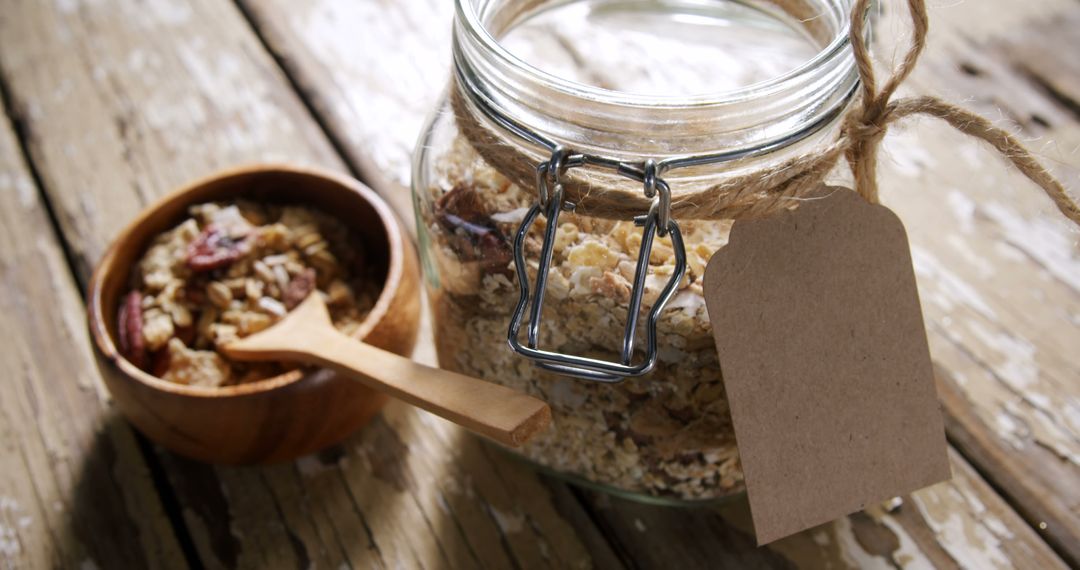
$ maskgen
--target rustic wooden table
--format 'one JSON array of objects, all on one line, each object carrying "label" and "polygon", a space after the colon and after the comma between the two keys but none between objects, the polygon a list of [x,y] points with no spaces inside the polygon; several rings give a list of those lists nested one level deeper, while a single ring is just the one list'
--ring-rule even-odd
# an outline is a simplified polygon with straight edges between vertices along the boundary
[{"label": "rustic wooden table", "polygon": [[[7,567],[548,567],[1005,567],[1050,568],[1080,565],[1080,268],[1078,236],[1031,185],[986,149],[927,118],[893,131],[886,142],[881,175],[884,199],[908,225],[951,447],[953,480],[913,493],[896,509],[874,508],[759,549],[753,545],[745,502],[707,511],[647,507],[579,489],[539,475],[443,421],[395,403],[371,426],[336,448],[294,463],[262,468],[224,468],[194,463],[156,448],[137,435],[111,406],[86,333],[82,292],[91,268],[117,230],[150,201],[173,186],[221,167],[259,160],[295,161],[353,173],[381,192],[409,218],[408,158],[423,117],[444,83],[449,64],[450,1],[256,0],[0,0],[0,88],[6,113],[0,120],[0,363],[6,371],[0,390],[0,566]],[[1075,0],[933,0],[930,47],[906,90],[940,94],[1008,125],[1075,191],[1080,185],[1080,8]],[[907,31],[895,3],[887,2],[878,27],[879,54],[887,58]],[[432,361],[429,342],[416,357]]]}]

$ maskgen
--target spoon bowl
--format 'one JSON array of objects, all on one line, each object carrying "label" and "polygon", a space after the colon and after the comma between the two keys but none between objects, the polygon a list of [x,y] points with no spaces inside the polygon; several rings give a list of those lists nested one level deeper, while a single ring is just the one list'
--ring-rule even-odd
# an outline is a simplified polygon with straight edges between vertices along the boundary
[{"label": "spoon bowl", "polygon": [[118,349],[117,308],[130,283],[132,270],[154,237],[178,224],[192,204],[243,199],[291,203],[320,209],[341,219],[364,244],[367,262],[378,267],[382,279],[380,296],[354,337],[375,347],[404,356],[413,352],[420,323],[420,278],[414,246],[389,207],[375,193],[354,179],[320,170],[286,165],[266,164],[225,171],[177,189],[150,206],[121,232],[95,268],[88,290],[88,324],[98,350],[100,369],[118,409],[148,438],[177,453],[203,461],[228,464],[270,463],[288,460],[334,444],[370,421],[389,399],[383,393],[347,379],[330,370],[293,371],[255,382],[214,388],[183,385],[156,378],[125,359]]}]

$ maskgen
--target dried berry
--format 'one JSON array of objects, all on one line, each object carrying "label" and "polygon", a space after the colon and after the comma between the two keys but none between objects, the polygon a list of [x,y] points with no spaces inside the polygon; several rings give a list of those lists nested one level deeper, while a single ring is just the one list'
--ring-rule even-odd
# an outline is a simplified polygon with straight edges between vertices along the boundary
[{"label": "dried berry", "polygon": [[195,340],[197,331],[194,324],[183,327],[177,327],[175,330],[175,336],[182,341],[186,345],[190,347]]},{"label": "dried berry", "polygon": [[189,245],[186,254],[186,263],[188,267],[197,272],[204,272],[228,266],[248,252],[252,246],[247,235],[237,237],[231,235],[214,225],[210,225]]},{"label": "dried berry", "polygon": [[143,336],[143,323],[140,292],[132,291],[123,299],[118,314],[118,333],[121,354],[130,362],[141,369],[145,369],[147,362],[147,354]]},{"label": "dried berry", "polygon": [[484,268],[494,271],[505,271],[512,258],[512,253],[505,239],[498,230],[493,230],[484,234],[480,237],[477,245]]},{"label": "dried berry", "polygon": [[459,184],[438,198],[435,205],[436,214],[441,216],[449,214],[470,222],[480,222],[489,219],[481,197],[475,190],[464,185]]},{"label": "dried berry", "polygon": [[511,258],[511,252],[507,239],[503,236],[486,211],[481,199],[476,192],[460,184],[440,197],[435,204],[435,217],[451,237],[452,247],[465,259],[479,261],[485,269],[496,271],[505,270]]},{"label": "dried berry", "polygon": [[291,310],[301,303],[315,289],[316,283],[316,272],[311,268],[307,268],[292,278],[283,292],[282,299],[287,309]]},{"label": "dried berry", "polygon": [[160,378],[164,376],[168,372],[171,360],[169,351],[166,347],[153,353],[150,363],[150,373],[154,376]]}]

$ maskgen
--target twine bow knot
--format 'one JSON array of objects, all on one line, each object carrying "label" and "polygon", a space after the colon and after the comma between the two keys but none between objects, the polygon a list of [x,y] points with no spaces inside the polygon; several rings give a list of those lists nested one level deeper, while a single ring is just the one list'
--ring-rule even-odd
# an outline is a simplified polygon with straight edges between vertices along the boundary
[{"label": "twine bow knot", "polygon": [[912,17],[913,31],[911,45],[904,59],[887,81],[880,91],[876,91],[876,82],[872,59],[864,38],[870,0],[859,0],[854,7],[849,30],[849,37],[861,83],[861,106],[847,115],[841,133],[849,142],[844,154],[853,173],[856,184],[856,191],[871,203],[878,203],[878,191],[876,181],[876,170],[878,149],[887,132],[889,124],[899,117],[894,113],[897,105],[890,102],[891,97],[913,70],[925,46],[925,39],[930,26],[924,0],[908,0],[909,10]]}]

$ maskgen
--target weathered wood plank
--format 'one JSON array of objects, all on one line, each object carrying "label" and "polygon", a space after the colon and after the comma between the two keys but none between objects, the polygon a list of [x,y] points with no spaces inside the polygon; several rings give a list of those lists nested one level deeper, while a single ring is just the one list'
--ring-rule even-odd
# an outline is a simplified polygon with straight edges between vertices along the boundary
[{"label": "weathered wood plank", "polygon": [[[1080,363],[1074,355],[1080,340],[1080,259],[1076,229],[1067,224],[1040,191],[987,149],[932,121],[920,121],[887,138],[882,170],[883,200],[897,211],[908,226],[934,357],[944,371],[941,391],[951,440],[1071,564],[1080,564],[1080,385]],[[937,7],[933,12],[931,42],[911,82],[911,90],[936,92],[957,100],[1013,129],[1076,194],[1080,189],[1080,116],[1074,101],[1080,100],[1080,86],[1075,79],[1075,47],[1080,45],[1080,9],[1075,2],[1046,0],[1020,8],[1011,2],[997,0]],[[883,26],[886,43],[900,29],[894,13]]]},{"label": "weathered wood plank", "polygon": [[6,116],[0,119],[0,311],[4,316],[0,321],[0,365],[7,372],[0,382],[0,568],[91,567],[106,568],[137,567],[185,568],[184,557],[131,429],[111,412],[82,318],[83,306],[55,232]]},{"label": "weathered wood plank", "polygon": [[590,496],[591,503],[625,552],[623,556],[644,568],[693,568],[714,566],[748,568],[800,567],[810,568],[1066,568],[1064,562],[1038,538],[1035,533],[972,469],[957,453],[951,451],[954,479],[916,492],[894,507],[878,506],[801,533],[755,550],[747,503],[739,499],[715,509],[680,510],[651,507],[607,496]]},{"label": "weathered wood plank", "polygon": [[340,168],[339,160],[257,41],[246,29],[234,6],[227,2],[190,3],[166,0],[144,4],[72,2],[43,3],[24,0],[3,0],[0,66],[12,93],[14,109],[25,123],[32,156],[77,261],[80,280],[87,278],[91,263],[100,257],[110,238],[149,201],[172,187],[223,166],[245,162],[281,160]]},{"label": "weathered wood plank", "polygon": [[408,221],[412,219],[412,206],[408,191],[411,175],[411,155],[421,130],[447,80],[451,64],[450,39],[453,2],[446,0],[413,0],[409,2],[355,2],[332,0],[315,0],[300,6],[288,0],[238,0],[268,45],[309,101],[345,154],[346,159],[358,169],[369,184],[389,199]]},{"label": "weathered wood plank", "polygon": [[[148,201],[179,184],[223,166],[259,160],[286,160],[342,170],[342,162],[234,5],[226,1],[49,3],[6,0],[0,6],[0,76],[11,89],[13,113],[23,122],[31,156],[58,217],[82,281],[114,233]],[[583,544],[603,543],[579,516],[572,526],[554,507],[537,475],[524,471],[500,479],[505,457],[489,457],[478,443],[447,423],[400,404],[391,405],[380,420],[338,449],[291,464],[264,468],[219,468],[190,462],[160,450],[156,455],[179,502],[185,525],[202,564],[211,567],[391,567],[404,566],[505,567],[586,566],[590,557]],[[62,313],[81,328],[81,308],[77,303]]]},{"label": "weathered wood plank", "polygon": [[[1016,504],[1020,512],[1076,564],[1080,540],[1078,468],[1078,364],[1071,354],[1080,339],[1076,236],[1038,192],[978,144],[929,121],[917,121],[888,137],[883,155],[881,178],[885,202],[899,212],[910,231],[934,355],[947,370],[943,398],[953,440]],[[359,4],[340,0],[320,0],[298,7],[284,0],[239,0],[300,87],[316,102],[316,109],[347,153],[367,171],[378,171],[384,178],[379,188],[386,193],[402,192],[407,182],[407,144],[441,91],[447,63],[450,3]],[[1072,0],[1044,0],[1019,6],[1005,0],[933,5],[931,42],[907,91],[938,93],[970,105],[989,116],[1018,122],[1023,134],[1072,188],[1080,188],[1080,129],[1074,51],[1080,11]],[[878,29],[878,53],[890,57],[910,37],[903,3],[884,3]],[[412,79],[401,83],[373,81],[371,71],[390,64],[393,75]],[[380,100],[378,117],[367,117],[360,102],[369,97]],[[387,65],[386,52],[411,56]],[[355,137],[356,125],[368,124],[364,137]],[[375,34],[353,33],[374,25]]]}]

